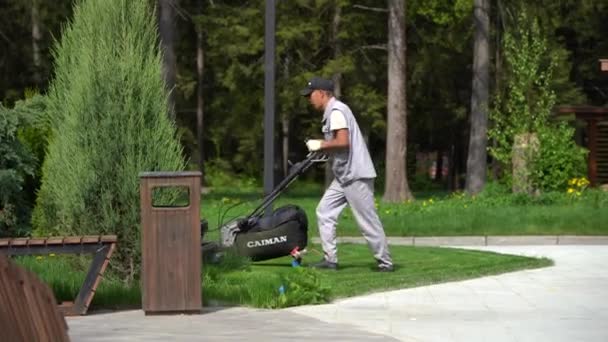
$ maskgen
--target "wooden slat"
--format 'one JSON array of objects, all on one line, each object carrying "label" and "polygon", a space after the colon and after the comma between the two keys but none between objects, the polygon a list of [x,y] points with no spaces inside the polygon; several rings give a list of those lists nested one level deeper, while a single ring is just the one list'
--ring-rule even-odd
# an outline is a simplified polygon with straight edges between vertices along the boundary
[{"label": "wooden slat", "polygon": [[56,245],[63,244],[64,237],[49,237],[48,239],[47,237],[46,244],[49,245]]},{"label": "wooden slat", "polygon": [[3,341],[54,341],[61,342],[70,340],[67,332],[68,326],[56,306],[55,298],[49,287],[38,279],[35,274],[22,268],[0,254],[0,333]]},{"label": "wooden slat", "polygon": [[[27,317],[29,313],[29,309],[25,304],[23,291],[28,288],[20,284],[20,272],[8,259],[4,267],[6,271],[4,278],[6,278],[6,282],[2,286],[6,287],[9,294],[11,294],[8,301],[3,303],[3,304],[8,306],[13,317]],[[34,338],[32,329],[31,320],[27,322],[23,322],[23,324],[13,324],[13,329],[5,330],[8,331],[15,330],[15,334],[14,339],[21,338],[21,339]],[[19,321],[12,318],[13,323]],[[0,259],[2,259],[1,254]]]},{"label": "wooden slat", "polygon": [[100,240],[100,236],[98,235],[94,236],[83,236],[82,239],[82,243],[98,243]]},{"label": "wooden slat", "polygon": [[111,257],[115,248],[115,244],[111,244],[107,251],[105,254],[105,258],[97,274],[97,276],[90,290],[89,294],[85,297],[85,301],[84,306],[88,309],[96,292],[98,286],[103,277],[103,275],[109,263]]},{"label": "wooden slat", "polygon": [[0,246],[8,246],[10,242],[11,239],[5,238],[1,238],[0,241]]},{"label": "wooden slat", "polygon": [[28,238],[14,238],[10,240],[10,245],[13,246],[23,246],[27,245]]},{"label": "wooden slat", "polygon": [[72,316],[76,315],[73,311],[73,302],[67,301],[63,302],[58,306],[58,309],[63,316]]},{"label": "wooden slat", "polygon": [[68,237],[64,237],[63,242],[65,244],[80,244],[81,242],[82,237],[78,236],[72,236]]},{"label": "wooden slat", "polygon": [[101,236],[101,242],[117,242],[117,236],[115,235],[105,235]]},{"label": "wooden slat", "polygon": [[45,245],[46,241],[46,238],[30,238],[28,241],[28,245],[30,246],[39,245]]}]

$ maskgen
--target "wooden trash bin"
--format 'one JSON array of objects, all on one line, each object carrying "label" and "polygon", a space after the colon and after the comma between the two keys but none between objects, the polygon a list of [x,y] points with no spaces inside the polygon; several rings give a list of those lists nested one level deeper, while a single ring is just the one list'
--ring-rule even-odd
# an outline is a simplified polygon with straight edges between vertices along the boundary
[{"label": "wooden trash bin", "polygon": [[[201,261],[200,200],[200,192],[201,172],[142,172],[140,177],[142,274],[142,304],[145,314],[200,313],[202,308],[201,285]],[[173,200],[168,203],[161,202],[172,196]]]}]

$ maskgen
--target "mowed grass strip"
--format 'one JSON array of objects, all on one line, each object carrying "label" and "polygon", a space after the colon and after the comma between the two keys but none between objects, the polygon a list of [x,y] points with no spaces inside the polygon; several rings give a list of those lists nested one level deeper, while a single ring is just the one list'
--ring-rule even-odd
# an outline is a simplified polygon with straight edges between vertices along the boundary
[{"label": "mowed grass strip", "polygon": [[[608,195],[595,190],[580,197],[573,197],[566,194],[546,194],[545,197],[531,198],[514,195],[475,197],[448,195],[431,197],[403,203],[384,203],[378,198],[376,202],[378,213],[388,236],[423,236],[518,235],[608,235]],[[206,239],[217,240],[218,234],[214,229],[231,219],[246,216],[260,202],[259,197],[247,192],[222,192],[203,196],[201,203],[201,216],[209,221],[210,231]],[[312,191],[307,193],[285,194],[274,203],[274,209],[286,204],[294,204],[302,207],[307,214],[309,222],[309,237],[318,236],[315,209],[322,195],[320,191]],[[348,206],[338,219],[337,232],[339,236],[361,236],[358,227]]]},{"label": "mowed grass strip", "polygon": [[[339,271],[324,270],[320,272],[323,283],[331,288],[332,299],[347,297],[381,291],[408,288],[427,285],[474,278],[526,269],[544,267],[552,265],[552,261],[545,258],[533,258],[489,252],[463,249],[432,247],[390,246],[390,250],[395,264],[395,272],[389,273],[380,273],[375,270],[376,264],[367,246],[355,244],[340,244],[339,249]],[[251,268],[265,272],[275,272],[289,267],[290,258],[283,258],[256,264]],[[306,263],[314,263],[321,258],[313,254],[306,258]],[[320,249],[318,245],[312,247]]]}]

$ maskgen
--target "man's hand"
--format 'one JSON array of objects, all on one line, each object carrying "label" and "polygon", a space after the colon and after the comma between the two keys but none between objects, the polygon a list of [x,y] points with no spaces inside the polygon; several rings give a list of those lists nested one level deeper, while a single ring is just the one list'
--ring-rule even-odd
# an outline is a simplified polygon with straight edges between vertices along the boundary
[{"label": "man's hand", "polygon": [[305,142],[309,151],[312,152],[320,150],[323,140],[317,139],[312,139]]}]

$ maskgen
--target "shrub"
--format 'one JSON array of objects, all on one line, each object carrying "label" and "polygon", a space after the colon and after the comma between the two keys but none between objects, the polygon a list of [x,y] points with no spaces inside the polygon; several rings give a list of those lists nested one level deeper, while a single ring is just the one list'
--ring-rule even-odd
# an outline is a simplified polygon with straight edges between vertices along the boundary
[{"label": "shrub", "polygon": [[563,123],[552,123],[539,129],[539,139],[540,143],[539,156],[533,160],[531,178],[536,187],[548,191],[558,191],[566,189],[568,180],[573,177],[581,177],[586,175],[587,169],[586,157],[587,151],[576,144],[573,138],[574,134],[574,129]]},{"label": "shrub", "polygon": [[28,199],[23,189],[28,177],[33,177],[35,173],[36,159],[33,153],[18,138],[18,131],[33,122],[33,117],[17,110],[5,108],[0,102],[0,237],[27,235],[30,231],[29,222],[32,204]]},{"label": "shrub", "polygon": [[278,306],[285,307],[312,304],[323,304],[329,301],[331,292],[329,287],[323,285],[318,272],[314,270],[301,267],[297,267],[284,275],[283,280],[283,286],[280,292]]},{"label": "shrub", "polygon": [[[513,31],[506,31],[504,42],[506,69],[508,76],[505,90],[495,98],[494,107],[490,114],[493,124],[488,133],[494,144],[489,149],[492,156],[505,165],[507,170],[511,170],[514,140],[517,135],[526,134],[534,134],[540,142],[538,152],[531,148],[521,156],[525,159],[525,170],[518,170],[518,174],[522,175],[526,182],[530,182],[531,188],[547,191],[557,190],[564,187],[569,178],[583,175],[586,171],[585,151],[574,143],[574,130],[561,123],[551,122],[550,116],[556,102],[556,95],[553,89],[556,81],[553,73],[559,61],[557,55],[547,55],[548,42],[542,35],[537,20],[531,20],[522,12]],[[512,179],[509,172],[504,179],[509,183]]]},{"label": "shrub", "polygon": [[221,159],[215,159],[205,163],[205,181],[211,186],[215,188],[251,189],[255,188],[256,184],[256,180],[254,178],[236,174],[232,169],[232,167],[228,161]]},{"label": "shrub", "polygon": [[47,157],[43,166],[42,183],[34,214],[34,224],[38,234],[118,234],[119,247],[113,267],[123,279],[130,280],[138,275],[140,262],[139,245],[140,238],[139,213],[139,173],[143,171],[182,171],[185,167],[174,124],[168,117],[168,95],[161,77],[161,57],[158,47],[156,20],[147,0],[86,0],[76,2],[73,20],[65,27],[61,39],[54,48],[55,74],[49,89],[47,117],[51,131]]}]

